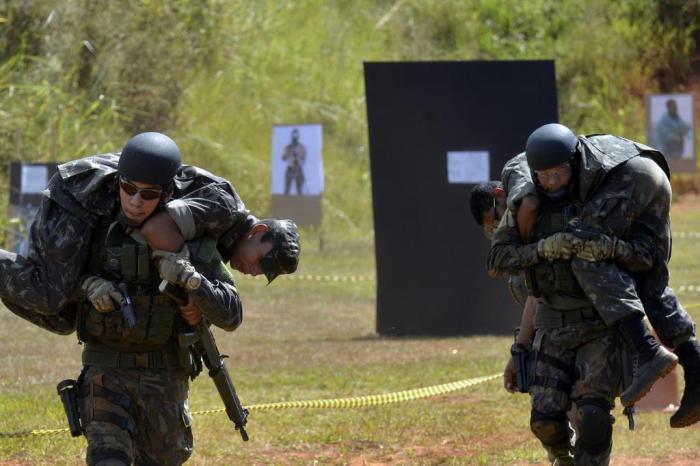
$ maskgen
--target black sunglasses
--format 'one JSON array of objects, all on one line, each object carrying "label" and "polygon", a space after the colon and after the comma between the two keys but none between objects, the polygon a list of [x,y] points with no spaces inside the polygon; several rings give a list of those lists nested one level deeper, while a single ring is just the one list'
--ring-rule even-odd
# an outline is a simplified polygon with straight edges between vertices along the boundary
[{"label": "black sunglasses", "polygon": [[139,194],[143,200],[152,200],[160,198],[162,194],[162,189],[148,188],[139,188],[131,182],[125,179],[120,177],[119,182],[120,187],[127,195],[132,196]]}]

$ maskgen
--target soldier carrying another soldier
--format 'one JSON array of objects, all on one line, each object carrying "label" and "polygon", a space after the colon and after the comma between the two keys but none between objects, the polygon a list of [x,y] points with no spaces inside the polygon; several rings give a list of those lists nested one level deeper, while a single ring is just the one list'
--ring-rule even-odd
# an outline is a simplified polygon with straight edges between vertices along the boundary
[{"label": "soldier carrying another soldier", "polygon": [[[81,423],[88,441],[87,464],[182,464],[192,453],[192,440],[187,403],[189,378],[202,368],[191,348],[178,345],[177,336],[186,324],[195,325],[204,317],[214,325],[233,331],[242,322],[241,302],[231,276],[223,263],[222,256],[241,272],[255,275],[263,273],[272,281],[278,274],[294,272],[298,262],[299,250],[298,233],[292,221],[259,221],[248,214],[228,183],[194,167],[181,167],[180,152],[174,141],[160,133],[144,133],[131,138],[119,157],[109,154],[64,164],[51,182],[40,216],[32,227],[33,244],[28,259],[6,253],[0,260],[0,269],[19,271],[19,277],[2,279],[14,286],[0,292],[11,310],[22,317],[57,333],[69,333],[76,327],[83,346],[83,370],[79,382]],[[182,308],[158,290],[162,277],[189,290],[189,303]],[[35,282],[22,289],[27,277],[41,278],[49,293],[39,297],[31,295]],[[78,290],[72,289],[71,277],[46,275],[47,270],[77,271]],[[66,245],[69,262],[50,262]],[[63,306],[56,310],[43,307],[51,300],[61,300]],[[134,313],[130,320],[122,311],[131,307]],[[165,208],[174,193],[181,198]],[[74,237],[68,233],[80,233],[87,236]],[[169,251],[154,251],[152,245]],[[163,229],[168,224],[179,228]]]}]

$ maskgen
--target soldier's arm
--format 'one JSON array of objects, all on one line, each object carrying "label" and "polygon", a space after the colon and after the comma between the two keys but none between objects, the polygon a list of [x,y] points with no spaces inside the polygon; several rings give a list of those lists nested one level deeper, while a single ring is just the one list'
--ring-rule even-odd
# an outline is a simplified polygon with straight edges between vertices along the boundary
[{"label": "soldier's arm", "polygon": [[535,184],[532,179],[530,170],[524,152],[511,159],[505,165],[501,174],[502,185],[507,195],[507,207],[516,214],[518,229],[522,240],[527,241],[531,236],[537,216],[539,201]]},{"label": "soldier's arm", "polygon": [[640,231],[636,231],[633,226],[633,230],[628,240],[618,240],[615,253],[615,261],[628,270],[634,272],[638,272],[647,271],[651,269],[654,263],[655,249],[655,239],[653,235]]},{"label": "soldier's arm", "polygon": [[517,274],[536,264],[541,260],[538,253],[538,247],[537,243],[523,244],[520,238],[520,234],[517,228],[514,214],[508,209],[503,218],[499,227],[495,232],[493,242],[487,258],[487,263],[490,274],[496,276]]},{"label": "soldier's arm", "polygon": [[650,270],[654,264],[656,249],[656,237],[641,226],[634,226],[630,235],[624,239],[613,236],[593,232],[587,234],[592,236],[583,242],[582,249],[577,252],[578,257],[591,262],[606,261],[613,261],[618,265],[631,272],[641,272]]},{"label": "soldier's arm", "polygon": [[177,225],[185,240],[207,236],[218,238],[229,232],[244,234],[257,219],[251,214],[229,183],[221,182],[212,182],[196,189],[177,199],[172,200],[166,204],[165,210]]},{"label": "soldier's arm", "polygon": [[197,290],[189,293],[191,303],[201,310],[203,314],[213,324],[228,331],[234,331],[242,322],[242,304],[232,276],[224,264],[216,250],[215,241],[207,239],[199,242],[201,244],[195,245],[191,241],[189,245],[192,255],[192,264],[202,277],[201,283]]}]

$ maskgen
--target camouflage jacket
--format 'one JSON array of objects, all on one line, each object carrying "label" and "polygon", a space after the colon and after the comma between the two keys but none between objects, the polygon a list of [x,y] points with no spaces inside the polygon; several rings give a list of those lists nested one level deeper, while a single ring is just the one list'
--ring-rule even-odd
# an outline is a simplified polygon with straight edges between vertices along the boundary
[{"label": "camouflage jacket", "polygon": [[[578,197],[583,203],[592,195],[608,173],[615,167],[636,156],[644,155],[654,160],[670,178],[669,167],[663,155],[658,151],[643,144],[612,135],[593,134],[578,137],[582,154],[580,169],[578,175],[579,184],[578,191]],[[506,162],[501,174],[503,188],[507,194],[507,207],[515,212],[520,201],[527,195],[538,195],[538,190],[532,179],[532,173],[527,163],[526,153],[522,152]]]},{"label": "camouflage jacket", "polygon": [[[0,257],[0,297],[10,310],[24,318],[40,325],[45,319],[35,315],[59,316],[68,323],[73,312],[67,304],[80,298],[80,278],[89,253],[94,228],[100,220],[114,217],[119,210],[117,170],[118,154],[102,154],[62,164],[50,181],[38,213],[30,228],[28,252],[26,256]],[[245,207],[233,188],[227,181],[199,168],[185,165],[178,172],[175,179],[174,197],[177,209],[184,210],[191,215],[190,229],[185,233],[187,239],[206,234],[219,238],[219,249],[225,257],[235,241],[244,235],[256,220]],[[63,324],[46,324],[44,328],[60,333],[69,331]]]},{"label": "camouflage jacket", "polygon": [[[517,274],[539,262],[536,243],[525,245],[521,244],[517,232],[514,213],[520,200],[528,194],[538,195],[538,190],[532,178],[525,154],[521,153],[507,162],[502,172],[502,183],[507,195],[508,209],[499,229],[504,228],[500,235],[496,232],[493,245],[487,260],[489,269],[497,274]],[[643,156],[651,158],[669,175],[668,166],[662,154],[654,149],[636,142],[610,135],[579,136],[580,147],[582,154],[578,176],[577,199],[584,204],[591,198],[611,170],[634,157]],[[634,223],[630,235],[622,239],[629,241],[632,253],[618,259],[619,264],[632,271],[649,270],[653,262],[653,245],[656,239],[647,228],[634,229]]]}]

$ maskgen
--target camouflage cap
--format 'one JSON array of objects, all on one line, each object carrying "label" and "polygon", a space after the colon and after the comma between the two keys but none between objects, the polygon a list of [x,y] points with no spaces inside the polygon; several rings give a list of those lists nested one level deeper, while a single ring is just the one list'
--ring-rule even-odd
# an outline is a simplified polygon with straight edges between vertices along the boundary
[{"label": "camouflage cap", "polygon": [[268,228],[261,240],[264,242],[269,241],[273,243],[273,247],[263,258],[261,264],[263,272],[268,280],[268,284],[272,282],[278,275],[292,273],[296,270],[298,265],[300,252],[300,239],[297,225],[291,220],[264,219],[259,222],[265,224]]}]

